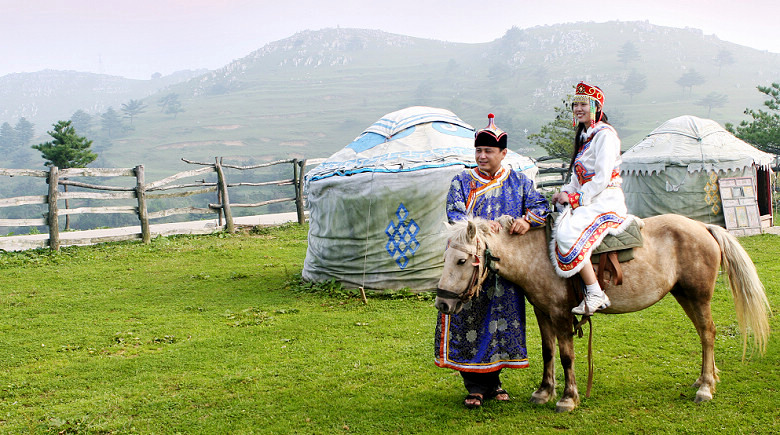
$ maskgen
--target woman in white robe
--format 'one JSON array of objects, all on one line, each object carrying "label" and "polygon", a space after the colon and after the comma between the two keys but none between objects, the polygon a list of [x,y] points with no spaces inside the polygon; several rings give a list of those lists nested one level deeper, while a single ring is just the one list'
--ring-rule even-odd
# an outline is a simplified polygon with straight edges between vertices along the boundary
[{"label": "woman in white robe", "polygon": [[574,122],[578,124],[571,166],[573,172],[569,183],[563,186],[552,198],[552,203],[567,206],[557,219],[554,230],[551,251],[552,261],[559,276],[570,277],[579,273],[585,284],[584,298],[580,305],[572,309],[572,313],[589,315],[610,305],[609,298],[600,287],[591,263],[590,257],[593,249],[598,246],[607,234],[620,234],[630,222],[621,185],[622,181],[619,166],[621,162],[621,142],[614,128],[607,123],[607,118],[602,112],[604,97],[600,88],[580,82],[577,86],[572,105]]}]

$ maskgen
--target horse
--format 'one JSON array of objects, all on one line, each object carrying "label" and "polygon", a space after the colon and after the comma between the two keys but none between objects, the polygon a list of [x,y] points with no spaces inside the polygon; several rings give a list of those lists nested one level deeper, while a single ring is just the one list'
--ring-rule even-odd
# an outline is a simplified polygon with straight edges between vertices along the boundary
[{"label": "horse", "polygon": [[[718,376],[714,356],[715,328],[711,312],[711,301],[720,266],[727,272],[743,341],[743,360],[749,331],[753,332],[754,345],[764,354],[770,330],[768,318],[769,303],[752,261],[735,237],[719,226],[708,225],[673,213],[642,219],[643,246],[634,248],[634,259],[622,264],[623,278],[621,285],[608,284],[604,289],[613,304],[598,313],[615,314],[639,311],[649,307],[671,293],[693,323],[700,338],[702,351],[701,372],[693,386],[698,388],[694,401],[698,403],[712,400]],[[444,256],[443,272],[438,285],[435,306],[442,314],[456,314],[469,299],[480,290],[491,268],[500,276],[522,287],[528,301],[532,304],[541,334],[543,365],[543,377],[540,385],[530,398],[532,403],[545,404],[556,397],[554,362],[556,339],[564,372],[565,386],[562,397],[556,404],[556,412],[573,411],[580,403],[574,370],[573,325],[576,319],[570,311],[576,304],[571,282],[557,275],[548,252],[549,243],[544,230],[535,227],[522,235],[510,235],[508,230],[513,218],[508,215],[498,219],[503,228],[497,233],[492,232],[487,220],[474,218],[449,225],[450,237]]]}]

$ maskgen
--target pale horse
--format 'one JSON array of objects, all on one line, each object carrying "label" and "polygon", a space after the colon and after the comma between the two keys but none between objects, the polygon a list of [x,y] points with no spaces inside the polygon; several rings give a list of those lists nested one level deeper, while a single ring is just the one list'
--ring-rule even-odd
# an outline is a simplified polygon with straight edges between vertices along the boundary
[{"label": "pale horse", "polygon": [[[748,334],[752,332],[757,350],[764,353],[770,330],[768,318],[769,304],[753,263],[736,238],[719,226],[707,225],[679,215],[669,214],[643,219],[643,247],[634,248],[634,259],[622,264],[623,285],[608,284],[605,289],[612,303],[610,307],[599,313],[612,314],[640,311],[656,303],[668,293],[672,294],[693,323],[699,335],[702,348],[702,369],[693,386],[698,388],[694,402],[711,401],[718,378],[714,356],[715,329],[710,304],[721,265],[728,275],[739,325],[746,347]],[[544,404],[555,397],[554,348],[557,340],[565,382],[563,395],[556,405],[557,412],[571,411],[581,402],[574,375],[573,316],[570,311],[576,304],[570,283],[556,274],[550,259],[545,231],[534,228],[522,236],[507,234],[512,217],[505,216],[500,219],[503,229],[498,233],[491,232],[487,221],[477,218],[456,223],[450,227],[451,235],[444,256],[443,274],[439,282],[435,306],[443,314],[455,314],[479,290],[488,275],[488,267],[495,268],[498,275],[521,286],[534,309],[541,335],[544,368],[542,382],[531,398],[533,403]],[[490,258],[498,259],[489,265]]]}]

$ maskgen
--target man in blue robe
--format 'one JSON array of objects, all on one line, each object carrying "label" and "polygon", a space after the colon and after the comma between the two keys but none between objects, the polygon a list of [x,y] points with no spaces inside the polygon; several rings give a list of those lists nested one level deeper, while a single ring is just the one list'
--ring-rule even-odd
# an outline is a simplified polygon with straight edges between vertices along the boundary
[{"label": "man in blue robe", "polygon": [[[509,395],[501,386],[499,375],[502,368],[523,368],[528,366],[525,338],[525,301],[522,289],[501,277],[487,280],[478,296],[466,303],[460,313],[452,315],[440,314],[437,320],[435,343],[436,366],[459,370],[468,393],[463,405],[469,408],[479,407],[485,399],[509,400]],[[544,225],[549,209],[548,201],[534,189],[533,182],[520,172],[502,166],[501,162],[507,154],[507,135],[494,124],[494,116],[490,113],[488,126],[475,134],[475,157],[478,167],[463,172],[453,178],[447,198],[447,216],[450,223],[473,216],[491,220],[491,228],[497,232],[501,226],[496,220],[504,214],[515,218],[510,232],[521,236],[532,227]]]}]

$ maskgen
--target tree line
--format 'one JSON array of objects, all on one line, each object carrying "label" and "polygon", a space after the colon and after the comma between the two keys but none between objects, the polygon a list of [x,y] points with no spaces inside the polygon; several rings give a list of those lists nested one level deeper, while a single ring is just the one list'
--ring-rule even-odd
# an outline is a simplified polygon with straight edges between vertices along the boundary
[{"label": "tree line", "polygon": [[[5,156],[3,166],[13,168],[29,167],[33,162],[35,157],[31,150],[39,151],[46,167],[56,166],[61,169],[85,167],[97,159],[99,151],[110,146],[112,139],[121,137],[134,129],[133,124],[136,117],[146,112],[148,106],[141,100],[132,99],[121,105],[120,112],[110,107],[102,114],[94,116],[82,110],[77,110],[69,120],[59,120],[52,125],[52,129],[46,132],[53,139],[46,142],[30,145],[35,135],[34,124],[21,117],[14,126],[7,122],[0,125],[0,153]],[[184,110],[177,94],[171,93],[160,98],[157,102],[161,112],[175,116]],[[25,186],[7,186],[0,186],[0,192],[7,194]],[[70,227],[70,215],[66,219],[66,229]],[[68,200],[64,204],[68,209]]]},{"label": "tree line", "polygon": [[[90,143],[97,151],[110,147],[112,140],[123,136],[134,130],[134,120],[140,115],[146,112],[149,107],[142,100],[132,99],[126,103],[122,103],[119,111],[110,106],[105,112],[95,115],[90,114],[80,109],[73,113],[69,120],[61,120],[53,124],[55,134],[61,138],[71,134],[90,138]],[[0,151],[5,157],[3,166],[14,168],[20,168],[28,166],[33,162],[34,156],[30,152],[30,144],[35,135],[34,124],[22,117],[13,126],[8,121],[0,125]],[[178,94],[171,93],[157,99],[157,105],[162,113],[175,117],[184,110]],[[50,164],[49,159],[44,156],[46,166]],[[66,121],[69,125],[65,126]]]}]

